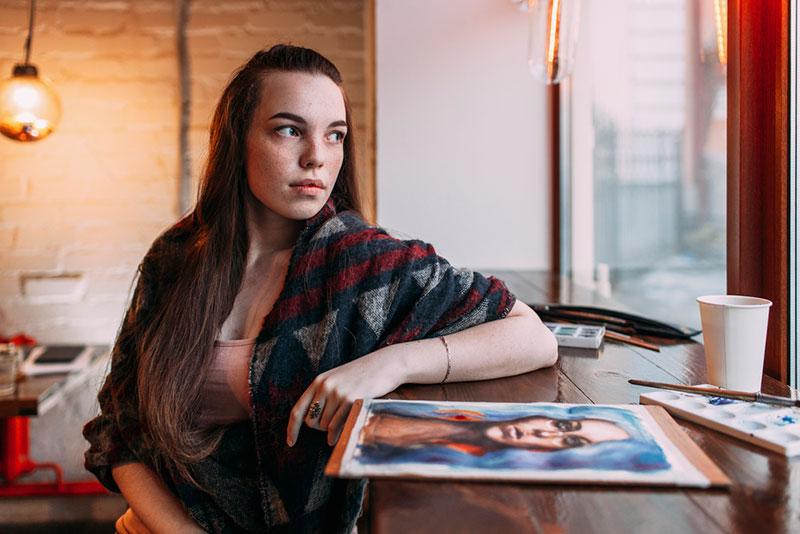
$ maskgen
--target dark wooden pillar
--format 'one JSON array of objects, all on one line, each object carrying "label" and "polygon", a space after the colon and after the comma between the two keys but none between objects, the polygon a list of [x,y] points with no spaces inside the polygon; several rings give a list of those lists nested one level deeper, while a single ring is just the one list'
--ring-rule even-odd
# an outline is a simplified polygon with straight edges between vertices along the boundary
[{"label": "dark wooden pillar", "polygon": [[788,268],[789,264],[788,187],[789,154],[788,145],[789,1],[729,0],[728,129],[727,253],[728,293],[758,296],[772,301],[766,350],[765,372],[786,384],[788,377]]}]

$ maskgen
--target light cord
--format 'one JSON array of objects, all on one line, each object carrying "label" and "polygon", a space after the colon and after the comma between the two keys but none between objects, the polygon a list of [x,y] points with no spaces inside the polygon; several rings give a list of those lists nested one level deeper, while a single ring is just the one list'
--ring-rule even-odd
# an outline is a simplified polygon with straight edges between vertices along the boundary
[{"label": "light cord", "polygon": [[25,49],[24,66],[29,64],[33,33],[34,22],[35,4],[35,0],[30,0],[29,5],[30,9],[29,16],[29,23],[28,34],[25,43]]}]

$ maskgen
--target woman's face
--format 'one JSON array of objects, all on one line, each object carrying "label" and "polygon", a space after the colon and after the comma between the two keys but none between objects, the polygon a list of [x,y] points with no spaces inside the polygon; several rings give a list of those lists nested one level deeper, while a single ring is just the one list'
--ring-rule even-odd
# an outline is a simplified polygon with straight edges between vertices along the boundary
[{"label": "woman's face", "polygon": [[522,448],[557,449],[579,447],[605,441],[628,439],[630,435],[624,430],[612,422],[598,419],[583,419],[577,420],[555,419],[538,416],[529,418],[501,423],[491,427],[486,432],[486,436],[495,441],[510,446]]},{"label": "woman's face", "polygon": [[262,83],[260,104],[256,110],[246,137],[246,169],[248,185],[253,198],[264,208],[284,218],[304,221],[319,212],[330,196],[343,161],[343,141],[347,133],[345,104],[341,90],[331,79],[324,75],[294,72],[277,71],[266,74]]}]

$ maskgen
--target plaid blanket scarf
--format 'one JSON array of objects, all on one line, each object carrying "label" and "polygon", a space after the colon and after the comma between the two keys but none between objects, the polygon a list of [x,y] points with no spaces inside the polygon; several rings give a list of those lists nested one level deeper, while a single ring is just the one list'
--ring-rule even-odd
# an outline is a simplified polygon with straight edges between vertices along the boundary
[{"label": "plaid blanket scarf", "polygon": [[[390,344],[450,334],[481,323],[505,317],[516,301],[501,281],[468,270],[456,269],[436,254],[432,246],[416,240],[397,240],[378,227],[369,226],[353,212],[336,213],[330,201],[316,216],[308,220],[294,248],[284,288],[264,322],[249,366],[253,410],[250,420],[228,427],[218,450],[193,470],[205,491],[173,478],[166,481],[193,517],[208,532],[350,532],[360,511],[365,481],[334,480],[322,473],[332,450],[326,443],[326,434],[304,427],[295,446],[289,449],[285,441],[290,409],[316,375]],[[141,447],[132,390],[136,368],[135,341],[128,330],[136,313],[147,313],[148,292],[157,291],[160,276],[144,260],[131,307],[113,349],[111,371],[98,395],[102,413],[85,425],[84,434],[91,446],[85,455],[85,466],[110,490],[119,491],[110,473],[116,463],[139,461],[152,465],[148,452]]]}]

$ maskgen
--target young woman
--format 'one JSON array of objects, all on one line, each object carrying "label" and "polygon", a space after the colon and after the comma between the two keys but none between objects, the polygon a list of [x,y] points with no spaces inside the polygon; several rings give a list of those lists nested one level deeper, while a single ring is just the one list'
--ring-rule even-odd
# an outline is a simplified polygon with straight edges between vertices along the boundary
[{"label": "young woman", "polygon": [[424,242],[396,240],[360,219],[354,165],[351,117],[340,74],[328,60],[310,49],[281,45],[258,53],[237,72],[223,93],[211,124],[209,156],[195,209],[157,239],[141,263],[134,295],[113,349],[111,371],[99,395],[101,414],[86,425],[84,434],[91,444],[85,464],[110,490],[122,491],[139,526],[157,532],[226,531],[351,532],[359,511],[365,483],[326,478],[322,472],[353,400],[383,396],[402,384],[478,380],[527,372],[556,362],[556,342],[529,307],[515,300],[501,281],[452,267]]}]

